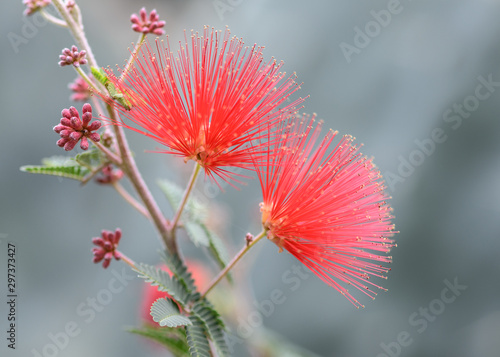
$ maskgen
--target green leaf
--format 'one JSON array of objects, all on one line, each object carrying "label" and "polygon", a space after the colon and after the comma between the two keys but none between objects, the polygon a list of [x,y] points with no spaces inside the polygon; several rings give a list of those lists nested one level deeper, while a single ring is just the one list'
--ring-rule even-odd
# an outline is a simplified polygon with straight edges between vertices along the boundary
[{"label": "green leaf", "polygon": [[127,100],[123,94],[123,93],[117,91],[115,86],[112,82],[107,82],[105,85],[111,97],[124,107],[127,111],[131,111],[132,104]]},{"label": "green leaf", "polygon": [[200,319],[195,316],[190,316],[189,318],[193,324],[185,327],[186,331],[187,342],[189,347],[189,352],[192,357],[211,357],[209,342],[205,333],[205,329],[203,323]]},{"label": "green leaf", "polygon": [[86,167],[90,169],[95,166],[99,165],[101,162],[101,157],[100,152],[94,145],[90,150],[86,151],[75,156],[74,160],[79,164]]},{"label": "green leaf", "polygon": [[92,67],[91,68],[91,72],[95,79],[98,80],[101,84],[105,85],[107,84],[109,80],[107,77],[106,73],[102,68]]},{"label": "green leaf", "polygon": [[[206,218],[208,214],[208,209],[206,205],[202,204],[200,200],[193,196],[188,199],[183,211],[182,216],[184,223],[187,221],[203,222]],[[176,211],[181,203],[184,193],[184,189],[172,182],[167,180],[160,180],[156,183],[158,183],[159,188],[163,191],[173,210]]]},{"label": "green leaf", "polygon": [[197,303],[193,306],[192,311],[203,323],[211,339],[214,343],[218,351],[220,356],[229,356],[229,350],[226,339],[224,331],[225,327],[217,311],[216,311],[209,305],[208,301],[204,300]]},{"label": "green leaf", "polygon": [[43,158],[41,161],[43,166],[55,167],[68,166],[77,166],[77,162],[76,164],[72,157],[64,156],[60,156],[56,155],[56,156],[49,157],[47,158]]},{"label": "green leaf", "polygon": [[81,181],[91,172],[93,168],[100,164],[101,159],[99,150],[93,146],[91,149],[75,156],[75,158],[63,156],[54,156],[42,159],[42,165],[27,165],[20,168],[21,171],[38,174],[43,174],[68,178]]},{"label": "green leaf", "polygon": [[139,277],[144,279],[153,286],[157,286],[158,290],[166,292],[173,298],[183,306],[185,306],[189,300],[188,298],[190,294],[191,290],[187,290],[185,284],[180,282],[177,278],[173,277],[171,278],[168,273],[161,269],[158,269],[152,266],[145,264],[141,263],[136,266],[135,272],[139,273]]},{"label": "green leaf", "polygon": [[202,224],[197,222],[187,221],[184,223],[184,227],[188,235],[191,240],[197,247],[202,246],[208,247],[210,244],[209,238]]},{"label": "green leaf", "polygon": [[[196,288],[194,283],[194,279],[192,278],[191,274],[181,260],[178,255],[174,254],[170,254],[167,252],[162,253],[162,258],[172,273],[178,280],[186,290],[189,293],[196,292]],[[194,301],[191,298],[190,301]]]},{"label": "green leaf", "polygon": [[187,317],[180,314],[178,306],[170,299],[166,298],[161,298],[156,300],[151,307],[150,313],[154,321],[158,323],[160,326],[175,327],[191,325],[191,321]]},{"label": "green leaf", "polygon": [[42,174],[55,176],[68,178],[80,181],[83,181],[86,175],[91,171],[84,167],[80,166],[76,163],[72,166],[32,166],[28,165],[20,167],[20,171],[27,172],[37,174]]},{"label": "green leaf", "polygon": [[157,328],[148,326],[144,326],[140,328],[132,328],[127,330],[130,332],[142,336],[157,342],[161,344],[165,347],[172,353],[174,357],[186,357],[189,353],[189,346],[187,345],[186,336],[184,329],[177,329]]}]

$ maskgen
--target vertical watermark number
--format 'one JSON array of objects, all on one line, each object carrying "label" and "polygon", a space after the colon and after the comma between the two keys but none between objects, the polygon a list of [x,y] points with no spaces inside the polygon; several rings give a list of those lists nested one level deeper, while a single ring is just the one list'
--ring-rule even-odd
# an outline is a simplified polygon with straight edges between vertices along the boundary
[{"label": "vertical watermark number", "polygon": [[8,347],[12,349],[16,349],[16,303],[17,299],[16,280],[16,246],[12,243],[8,242],[7,250],[7,303],[8,307],[7,312],[8,327],[7,334]]}]

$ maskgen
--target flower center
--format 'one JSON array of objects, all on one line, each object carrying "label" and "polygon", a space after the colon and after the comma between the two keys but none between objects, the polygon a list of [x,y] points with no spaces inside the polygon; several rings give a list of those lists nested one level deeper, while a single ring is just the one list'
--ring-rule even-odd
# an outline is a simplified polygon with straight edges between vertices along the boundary
[{"label": "flower center", "polygon": [[276,229],[279,227],[279,222],[273,221],[271,215],[271,207],[262,203],[260,205],[260,209],[262,213],[262,224],[267,233],[267,238],[278,246],[280,254],[283,250],[284,239],[275,234]]}]

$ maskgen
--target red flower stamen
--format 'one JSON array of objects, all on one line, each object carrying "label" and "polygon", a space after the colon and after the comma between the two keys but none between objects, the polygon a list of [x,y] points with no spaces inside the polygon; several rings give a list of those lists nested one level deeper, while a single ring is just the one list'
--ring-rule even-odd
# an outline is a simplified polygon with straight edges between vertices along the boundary
[{"label": "red flower stamen", "polygon": [[122,125],[152,138],[167,147],[165,151],[199,163],[205,170],[206,175],[212,178],[216,175],[228,182],[236,176],[225,168],[236,168],[253,169],[252,155],[264,154],[262,148],[249,146],[251,141],[262,137],[267,127],[281,121],[281,113],[293,113],[303,100],[299,99],[289,104],[284,103],[299,87],[292,76],[287,78],[280,70],[282,65],[273,60],[263,63],[262,48],[255,46],[245,48],[242,39],[230,38],[229,29],[223,33],[205,28],[202,36],[192,33],[190,45],[186,42],[174,57],[168,41],[156,41],[156,48],[159,54],[155,54],[148,44],[143,45],[137,60],[122,80],[108,72],[109,79],[120,93],[131,103],[131,110],[126,110],[116,102],[115,107],[140,128],[121,122],[113,124]]},{"label": "red flower stamen", "polygon": [[269,135],[269,153],[265,159],[255,161],[263,193],[263,201],[261,205],[262,223],[269,239],[277,245],[280,251],[287,250],[325,282],[343,294],[356,306],[362,306],[343,285],[351,285],[373,298],[376,294],[371,288],[385,289],[369,280],[373,276],[385,278],[384,273],[390,270],[376,262],[390,263],[392,257],[379,254],[388,252],[396,244],[388,238],[394,234],[391,213],[380,174],[372,162],[360,153],[351,136],[344,136],[332,151],[327,151],[337,132],[330,131],[315,149],[316,141],[320,134],[321,124],[313,128],[314,120],[306,116],[301,119],[294,118],[280,128],[273,136]]}]

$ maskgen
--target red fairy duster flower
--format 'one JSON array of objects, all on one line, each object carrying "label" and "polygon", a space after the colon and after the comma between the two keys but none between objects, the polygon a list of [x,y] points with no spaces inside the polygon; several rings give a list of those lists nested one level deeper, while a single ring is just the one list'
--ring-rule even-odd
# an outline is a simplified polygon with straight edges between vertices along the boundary
[{"label": "red fairy duster flower", "polygon": [[358,307],[362,306],[348,291],[344,285],[352,285],[372,298],[377,294],[371,288],[383,288],[368,280],[373,276],[385,278],[383,274],[390,270],[377,262],[390,263],[391,257],[379,254],[386,253],[395,245],[389,238],[393,233],[392,218],[380,174],[372,162],[360,153],[351,136],[344,136],[332,151],[327,150],[337,133],[330,131],[315,149],[315,142],[320,134],[321,124],[313,128],[314,118],[292,118],[287,125],[283,124],[277,134],[270,142],[267,157],[256,165],[263,193],[262,212],[262,222],[268,238],[282,250],[287,250],[325,282],[339,291]]},{"label": "red fairy duster flower", "polygon": [[123,81],[109,73],[110,81],[132,106],[130,112],[115,103],[121,112],[141,128],[137,128],[124,123],[120,124],[150,137],[168,148],[164,152],[184,157],[185,161],[194,160],[204,167],[206,174],[212,178],[215,174],[227,181],[232,175],[222,167],[253,168],[248,144],[251,140],[260,138],[267,127],[280,119],[280,112],[293,113],[302,99],[285,105],[281,110],[276,110],[299,87],[291,76],[286,78],[285,73],[279,72],[282,65],[273,60],[263,63],[262,48],[255,45],[251,48],[245,47],[241,39],[231,37],[228,29],[223,33],[205,28],[203,36],[191,33],[191,44],[181,44],[176,56],[172,52],[168,41],[156,41],[157,55],[147,43],[141,50],[138,60],[125,75]]}]

